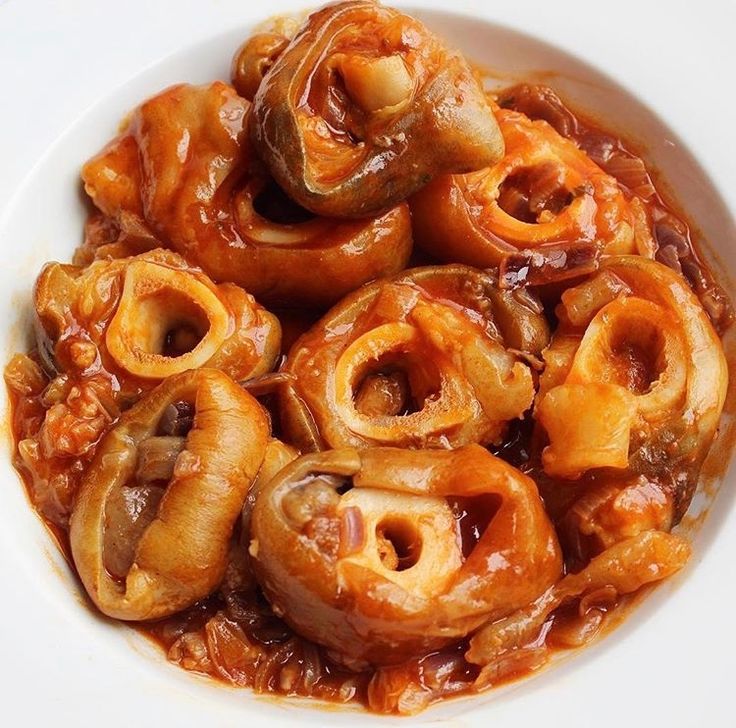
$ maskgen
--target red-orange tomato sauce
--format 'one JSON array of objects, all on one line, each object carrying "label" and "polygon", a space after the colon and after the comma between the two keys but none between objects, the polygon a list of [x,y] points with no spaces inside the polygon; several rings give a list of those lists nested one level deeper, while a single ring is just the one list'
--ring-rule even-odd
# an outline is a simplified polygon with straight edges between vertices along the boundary
[{"label": "red-orange tomato sauce", "polygon": [[[300,637],[275,615],[254,581],[243,583],[235,559],[220,590],[175,616],[135,627],[159,644],[170,659],[191,670],[262,693],[311,696],[333,702],[358,702],[377,712],[412,712],[415,700],[422,707],[445,696],[471,693],[479,669],[464,660],[465,642],[401,665],[354,673],[337,665],[322,648]],[[642,199],[652,220],[658,260],[683,273],[721,333],[731,321],[730,305],[704,264],[691,238],[689,227],[658,192],[644,163],[618,138],[572,112],[547,90],[521,85],[498,94],[498,104],[550,122],[559,133],[574,140],[590,157],[618,180],[627,195]],[[56,424],[46,425],[45,438],[56,439],[56,446],[16,455],[14,461],[33,505],[68,557],[67,527],[76,489],[95,448],[75,449],[75,431],[66,427],[62,411]],[[99,401],[110,382],[90,368],[80,381],[54,379],[54,388],[63,387],[66,399],[48,386],[50,380],[41,368],[39,354],[30,354],[37,367],[31,375],[14,376],[12,363],[6,375],[11,396],[13,436],[16,444],[38,436],[50,406],[76,407],[73,420],[97,429],[95,443],[114,424],[119,412]],[[535,639],[535,644],[514,660],[509,660],[497,677],[496,684],[528,674],[543,665],[553,652],[583,644],[619,618],[630,597],[600,606],[582,618],[574,605],[555,610]],[[513,422],[502,444],[490,450],[535,478],[554,524],[583,486],[566,484],[563,488],[540,470],[540,443],[535,441],[531,420]],[[478,526],[488,515],[459,501],[454,506],[464,534],[477,538]],[[288,345],[315,320],[313,314],[288,314],[283,321]],[[525,218],[523,180],[515,193],[505,190],[507,210],[521,219]],[[91,224],[104,239],[115,239],[109,223],[94,213]],[[580,553],[565,553],[568,568],[580,566]],[[546,308],[552,324],[555,293]],[[67,441],[65,449],[57,445],[62,437]],[[25,392],[14,385],[22,379]],[[69,390],[77,392],[69,404]]]}]

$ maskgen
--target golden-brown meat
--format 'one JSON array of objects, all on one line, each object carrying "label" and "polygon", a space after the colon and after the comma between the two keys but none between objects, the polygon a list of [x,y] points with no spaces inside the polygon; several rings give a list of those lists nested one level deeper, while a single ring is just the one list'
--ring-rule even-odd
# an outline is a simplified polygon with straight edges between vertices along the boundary
[{"label": "golden-brown meat", "polygon": [[[563,293],[557,312],[560,324],[543,356],[547,365],[541,380],[534,414],[550,441],[542,456],[545,471],[553,477],[573,480],[587,473],[607,482],[612,479],[629,492],[619,504],[620,516],[627,512],[651,525],[652,509],[626,506],[647,503],[656,508],[659,497],[646,483],[656,483],[669,501],[670,524],[658,523],[663,528],[680,519],[692,497],[700,467],[714,437],[723,406],[728,382],[727,366],[720,341],[695,295],[681,277],[660,263],[634,256],[604,258],[599,273]],[[596,508],[607,498],[599,491]]]},{"label": "golden-brown meat", "polygon": [[329,648],[331,656],[349,665],[397,663],[419,653],[424,654],[465,636],[485,621],[499,619],[534,600],[558,579],[562,568],[558,545],[533,481],[479,446],[472,445],[453,451],[412,451],[388,448],[334,450],[302,457],[283,470],[259,494],[253,512],[250,551],[255,572],[272,606],[297,632]]},{"label": "golden-brown meat", "polygon": [[284,369],[295,377],[281,392],[281,414],[284,430],[303,452],[327,447],[389,445],[405,447],[454,447],[474,442],[494,443],[503,435],[508,421],[523,416],[534,396],[533,374],[528,362],[548,343],[549,332],[539,304],[529,293],[499,291],[488,274],[462,265],[414,269],[390,280],[370,284],[345,299],[293,345]]},{"label": "golden-brown meat", "polygon": [[231,81],[238,94],[249,101],[253,100],[262,80],[275,61],[286,48],[301,26],[307,14],[306,10],[300,13],[274,16],[264,23],[258,25],[257,31],[246,39],[236,51],[231,62]]},{"label": "golden-brown meat", "polygon": [[[439,176],[411,198],[411,206],[417,243],[440,260],[484,267],[501,266],[502,281],[510,285],[547,283],[594,270],[597,253],[624,254],[635,251],[635,229],[639,229],[637,218],[615,179],[607,174],[570,140],[563,137],[544,120],[532,121],[522,113],[497,108],[495,112],[505,141],[505,155],[497,164],[469,174]],[[651,239],[643,225],[641,234]]]},{"label": "golden-brown meat", "polygon": [[[85,165],[82,175],[86,189],[96,206],[116,223],[125,237],[153,236],[202,268],[215,282],[235,282],[267,304],[325,306],[367,281],[402,269],[411,251],[411,228],[407,205],[396,205],[379,217],[358,221],[339,221],[315,217],[289,200],[268,176],[248,142],[246,126],[251,105],[228,85],[218,82],[205,86],[177,85],[148,100],[133,112],[127,130]],[[110,255],[109,245],[99,252]]]},{"label": "golden-brown meat", "polygon": [[291,43],[268,70],[254,100],[253,137],[274,178],[298,204],[318,214],[339,217],[358,217],[382,212],[399,203],[437,174],[472,171],[494,163],[503,153],[503,140],[483,93],[462,55],[445,48],[440,41],[416,20],[370,0],[356,0],[329,5],[311,15]]},{"label": "golden-brown meat", "polygon": [[132,258],[96,261],[87,267],[51,263],[44,268],[37,281],[34,294],[39,350],[44,353],[48,368],[77,376],[90,376],[104,371],[117,380],[115,388],[127,396],[148,388],[167,377],[189,369],[205,366],[221,369],[236,380],[254,377],[271,370],[280,349],[280,326],[277,318],[257,304],[252,296],[233,284],[214,285],[208,277],[171,251],[157,249]]},{"label": "golden-brown meat", "polygon": [[[103,613],[124,620],[153,619],[172,614],[208,595],[219,583],[225,572],[231,535],[249,489],[263,461],[269,434],[268,417],[259,404],[223,373],[210,369],[200,369],[172,376],[125,413],[100,444],[96,456],[85,475],[71,519],[70,540],[74,562],[88,594]],[[181,411],[185,404],[191,408],[186,429],[171,413],[172,409]]]},{"label": "golden-brown meat", "polygon": [[[256,478],[249,491],[241,513],[241,543],[245,551],[245,558],[247,562],[247,550],[250,538],[250,523],[253,507],[259,494],[280,471],[300,456],[296,449],[280,440],[274,438],[268,442],[262,463]],[[244,555],[240,553],[239,558]]]},{"label": "golden-brown meat", "polygon": [[267,20],[234,52],[229,83],[177,84],[144,101],[127,115],[111,142],[83,166],[82,179],[92,205],[72,265],[48,263],[34,288],[36,348],[13,356],[5,368],[16,466],[30,500],[75,567],[89,597],[104,615],[136,623],[181,668],[259,692],[363,705],[375,713],[411,715],[452,696],[478,693],[534,672],[563,650],[583,647],[617,624],[651,587],[684,567],[692,549],[675,527],[687,509],[701,474],[714,476],[722,457],[704,462],[716,434],[728,383],[721,341],[734,313],[692,241],[688,224],[669,208],[645,163],[622,139],[568,108],[550,87],[524,83],[488,94],[484,75],[415,20],[374,0],[338,0],[313,12]]},{"label": "golden-brown meat", "polygon": [[289,44],[289,38],[278,32],[261,32],[249,37],[236,52],[233,58],[231,69],[231,77],[232,83],[239,95],[248,100],[252,101],[265,75],[278,57]]}]

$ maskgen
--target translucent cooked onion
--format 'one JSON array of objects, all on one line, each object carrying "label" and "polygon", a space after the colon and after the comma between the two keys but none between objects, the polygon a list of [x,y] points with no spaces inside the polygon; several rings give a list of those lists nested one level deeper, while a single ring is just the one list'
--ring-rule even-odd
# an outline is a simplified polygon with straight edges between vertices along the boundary
[{"label": "translucent cooked onion", "polygon": [[380,713],[397,713],[401,715],[411,715],[421,712],[432,702],[432,692],[420,684],[404,669],[382,669],[375,673],[368,686],[368,704],[371,709]]},{"label": "translucent cooked onion", "polygon": [[619,478],[601,478],[601,482],[591,484],[567,511],[559,522],[558,531],[566,547],[568,562],[574,568],[586,563],[592,555],[618,542],[647,530],[670,530],[674,522],[674,495],[671,487],[666,483],[655,482],[639,474],[623,481]]},{"label": "translucent cooked onion", "polygon": [[230,620],[220,611],[216,616],[208,621],[205,628],[208,652],[213,665],[219,674],[234,684],[244,686],[249,686],[253,684],[253,677],[261,657],[260,651],[251,643],[243,630],[237,623]]},{"label": "translucent cooked onion", "polygon": [[583,598],[587,594],[610,586],[620,595],[633,593],[645,585],[668,577],[683,567],[690,555],[691,549],[689,543],[679,536],[657,531],[647,531],[612,546],[594,559],[580,572],[567,575],[529,606],[508,617],[485,626],[472,637],[465,657],[469,662],[484,666],[479,680],[487,684],[486,675],[494,672],[496,663],[515,649],[532,643],[551,613],[566,601]]},{"label": "translucent cooked onion", "polygon": [[655,196],[656,192],[648,171],[643,161],[640,157],[626,155],[622,153],[615,153],[606,161],[605,170],[614,177],[623,185],[640,198],[647,200]]},{"label": "translucent cooked onion", "polygon": [[532,84],[519,84],[503,91],[499,98],[499,104],[504,108],[508,108],[522,113],[534,120],[541,119],[547,122],[561,135],[565,137],[570,137],[577,127],[577,122],[574,116],[564,105],[558,96],[547,86]]},{"label": "translucent cooked onion", "polygon": [[379,668],[373,675],[368,685],[367,695],[369,708],[377,712],[404,715],[413,715],[442,698],[472,689],[478,669],[464,661],[463,650],[456,646],[395,666]]}]

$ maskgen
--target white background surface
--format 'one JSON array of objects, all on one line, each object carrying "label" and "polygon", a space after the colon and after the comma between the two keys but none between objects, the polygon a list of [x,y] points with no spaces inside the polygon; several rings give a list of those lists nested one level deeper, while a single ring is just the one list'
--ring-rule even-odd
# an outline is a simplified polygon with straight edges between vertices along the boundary
[{"label": "white background surface", "polygon": [[[486,706],[481,712],[452,720],[451,725],[527,726],[534,722],[548,726],[733,726],[734,659],[733,606],[736,596],[733,560],[736,553],[736,518],[730,513],[700,562],[691,564],[687,578],[670,591],[667,604],[638,625],[625,626],[599,649]],[[86,0],[11,0],[0,4],[0,224],[21,183],[47,149],[92,103],[141,71],[191,43],[299,5],[294,2],[253,3],[246,0],[128,0],[122,4]],[[734,140],[735,2],[588,2],[497,0],[488,3],[450,0],[420,4],[480,15],[550,41],[608,72],[650,105],[690,147],[716,183],[732,210],[736,209],[736,157]],[[0,724],[8,726],[52,723],[57,726],[201,725],[260,725],[259,704],[242,697],[242,709],[231,699],[219,706],[192,681],[179,680],[174,687],[133,650],[105,650],[89,642],[89,629],[40,586],[40,574],[30,573],[0,515]],[[355,715],[312,712],[303,716],[310,724],[354,722]],[[0,257],[13,258],[16,241],[1,237]],[[2,480],[0,488],[18,488],[17,482]],[[298,716],[290,712],[283,720],[292,725]],[[38,199],[37,214],[44,215],[44,200]]]}]

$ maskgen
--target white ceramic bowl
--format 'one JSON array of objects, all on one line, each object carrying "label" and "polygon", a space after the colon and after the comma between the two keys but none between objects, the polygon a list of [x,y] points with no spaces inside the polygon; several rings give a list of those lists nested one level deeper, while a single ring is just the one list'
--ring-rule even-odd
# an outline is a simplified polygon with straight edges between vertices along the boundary
[{"label": "white ceramic bowl", "polygon": [[[259,698],[248,691],[228,689],[167,664],[159,650],[129,628],[96,617],[83,601],[71,573],[30,507],[9,461],[9,445],[0,459],[0,632],[3,723],[117,726],[166,722],[172,725],[341,725],[398,724],[499,725],[520,724],[619,726],[653,721],[671,726],[728,724],[732,656],[731,603],[736,594],[730,566],[736,543],[732,487],[722,488],[695,542],[695,555],[685,571],[661,587],[613,635],[533,678],[495,692],[442,704],[409,721],[341,710],[316,710],[304,702]],[[18,0],[0,6],[0,66],[4,71],[0,182],[0,257],[0,349],[5,359],[28,342],[31,285],[44,260],[67,260],[80,239],[83,215],[78,178],[79,165],[109,139],[122,115],[142,99],[171,83],[226,78],[231,54],[253,24],[299,5],[276,0],[263,9],[240,0],[147,2],[131,0],[119,8],[88,0],[71,0],[63,4]],[[728,29],[734,27],[734,6],[703,2],[696,8],[674,3],[662,17],[658,5],[624,1],[611,8],[590,8],[586,2],[530,2],[490,8],[479,2],[402,3],[472,59],[518,79],[540,79],[636,142],[711,246],[708,257],[726,287],[736,271],[736,230],[731,210],[736,209],[736,176],[731,129],[736,105],[721,86],[735,61]]]}]

